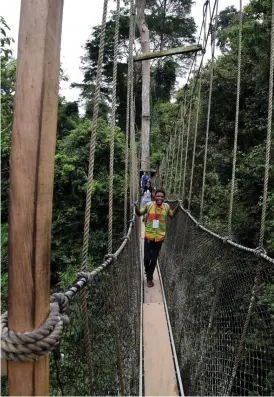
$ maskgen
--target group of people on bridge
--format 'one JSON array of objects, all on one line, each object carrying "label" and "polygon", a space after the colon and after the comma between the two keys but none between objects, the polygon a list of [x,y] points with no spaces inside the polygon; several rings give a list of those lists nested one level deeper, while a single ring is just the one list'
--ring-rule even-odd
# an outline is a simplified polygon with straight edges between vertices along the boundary
[{"label": "group of people on bridge", "polygon": [[173,217],[177,212],[180,205],[180,200],[172,211],[169,204],[165,202],[165,191],[162,189],[157,189],[151,185],[151,181],[148,175],[144,173],[141,179],[141,195],[142,193],[141,209],[136,202],[135,207],[135,211],[138,216],[144,216],[145,226],[144,251],[144,262],[145,272],[147,279],[147,287],[154,287],[153,278],[154,271],[156,267],[159,254],[166,235],[166,231],[167,217]]}]

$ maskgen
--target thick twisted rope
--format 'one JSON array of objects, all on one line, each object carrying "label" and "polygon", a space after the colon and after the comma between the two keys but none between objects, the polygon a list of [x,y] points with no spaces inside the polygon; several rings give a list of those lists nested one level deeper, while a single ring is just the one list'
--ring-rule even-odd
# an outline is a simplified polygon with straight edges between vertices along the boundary
[{"label": "thick twisted rope", "polygon": [[[85,272],[87,268],[90,223],[91,203],[91,199],[93,182],[93,178],[95,154],[97,127],[98,115],[99,111],[100,95],[104,50],[105,40],[105,35],[107,12],[108,0],[104,0],[102,23],[99,48],[98,63],[94,101],[93,117],[92,121],[91,132],[90,149],[89,164],[87,184],[87,190],[85,214],[84,231],[82,255],[82,261],[81,270]],[[84,341],[85,350],[88,364],[88,374],[87,374],[89,383],[90,395],[93,395],[93,381],[92,358],[90,337],[89,330],[87,306],[86,297],[84,292],[81,292],[80,296],[81,302],[81,308],[83,321]]]},{"label": "thick twisted rope", "polygon": [[66,312],[68,307],[68,299],[62,294],[55,294],[53,296],[49,315],[44,324],[39,328],[30,332],[20,333],[22,332],[16,333],[8,329],[8,311],[1,316],[1,357],[10,361],[21,362],[27,362],[37,360],[48,354],[51,351],[56,348],[60,341],[63,329],[69,322]]},{"label": "thick twisted rope", "polygon": [[[51,296],[50,312],[48,318],[40,328],[30,332],[18,333],[8,330],[7,320],[8,312],[4,313],[1,317],[1,357],[10,361],[24,362],[37,360],[46,355],[51,351],[58,346],[64,326],[68,324],[69,320],[67,314],[70,300],[88,284],[99,274],[112,263],[116,260],[123,251],[130,238],[135,221],[135,213],[132,217],[127,233],[124,237],[122,243],[115,253],[106,255],[105,261],[99,266],[91,272],[80,272],[78,280],[64,293],[56,293]],[[92,371],[91,359],[87,364]],[[92,379],[89,379],[90,388],[92,391]]]},{"label": "thick twisted rope", "polygon": [[200,222],[202,222],[203,218],[204,199],[205,187],[207,164],[208,147],[209,129],[211,112],[211,108],[212,92],[213,86],[214,64],[215,49],[216,35],[217,22],[218,8],[218,1],[216,1],[215,22],[215,23],[212,40],[212,52],[211,63],[210,86],[209,90],[208,107],[207,119],[206,132],[205,144],[204,163],[203,167],[202,190],[201,194],[200,213]]},{"label": "thick twisted rope", "polygon": [[[176,197],[178,193],[177,191],[178,181],[178,180],[180,176],[179,171],[179,161],[180,153],[181,137],[180,128],[178,127],[179,130],[178,135],[178,139],[177,152],[176,159],[175,174],[174,183],[173,188],[174,186],[174,193]],[[177,122],[178,124],[181,122]]]},{"label": "thick twisted rope", "polygon": [[[168,170],[166,186],[167,194],[170,195],[170,189],[172,184],[171,179],[172,181],[172,176],[173,168],[172,170],[173,164],[174,144],[174,139],[171,135],[170,140],[170,146],[168,164]],[[176,134],[176,125],[175,127],[174,134]]]},{"label": "thick twisted rope", "polygon": [[264,185],[262,205],[261,224],[259,242],[259,248],[263,248],[264,241],[265,227],[265,222],[267,202],[268,188],[269,173],[270,155],[271,144],[272,126],[273,100],[273,83],[274,61],[274,5],[272,0],[272,21],[271,36],[270,59],[269,84],[268,112],[267,132],[266,145],[265,168]]},{"label": "thick twisted rope", "polygon": [[166,166],[165,172],[164,183],[165,188],[167,191],[167,187],[169,172],[169,164],[170,160],[171,144],[171,139],[170,137],[169,141],[166,154],[166,162],[165,166]]},{"label": "thick twisted rope", "polygon": [[188,206],[188,210],[190,210],[192,194],[193,180],[195,164],[196,149],[197,135],[199,119],[200,109],[200,104],[201,84],[201,74],[200,76],[200,80],[198,90],[198,95],[196,109],[196,115],[195,128],[193,146],[192,163],[191,168],[190,185],[189,189]]},{"label": "thick twisted rope", "polygon": [[191,94],[189,109],[188,126],[186,137],[186,145],[185,150],[184,167],[183,177],[182,196],[182,201],[184,202],[185,187],[186,175],[187,167],[188,153],[189,139],[191,123],[192,108],[193,100],[193,91]]},{"label": "thick twisted rope", "polygon": [[178,190],[178,194],[179,196],[181,195],[182,181],[183,160],[184,142],[185,123],[184,120],[185,114],[184,114],[186,107],[186,92],[185,94],[184,100],[184,104],[181,108],[180,116],[181,134],[181,144],[180,151],[181,149],[180,162],[180,169],[179,174],[180,174]]},{"label": "thick twisted rope", "polygon": [[134,15],[134,1],[132,0],[130,2],[130,11],[129,34],[129,52],[128,65],[127,88],[127,98],[126,121],[126,133],[125,156],[125,176],[124,199],[124,234],[126,233],[127,227],[127,223],[128,201],[128,181],[129,159],[129,144],[130,122],[130,112],[131,90],[131,77],[133,73],[132,71],[133,65],[131,61],[133,58],[133,41],[134,43],[133,37]]},{"label": "thick twisted rope", "polygon": [[130,136],[131,170],[131,202],[132,204],[136,197],[136,170],[135,165],[137,165],[136,159],[135,155],[137,154],[136,148],[135,135],[135,120],[134,97],[133,93],[134,89],[134,76],[133,69],[134,71],[133,62],[133,45],[135,37],[135,6],[133,2],[132,25],[132,36],[130,39],[132,43],[132,49],[130,55],[129,61],[130,67],[130,82],[131,86],[130,93]]},{"label": "thick twisted rope", "polygon": [[230,199],[228,219],[228,235],[230,239],[232,236],[232,222],[233,208],[235,189],[235,176],[237,156],[237,144],[238,138],[239,116],[240,95],[241,81],[241,64],[242,42],[242,24],[243,20],[242,5],[242,0],[240,0],[239,21],[239,28],[238,59],[237,82],[237,88],[236,107],[235,126],[234,141],[233,156],[232,173],[231,186]]},{"label": "thick twisted rope", "polygon": [[[192,192],[193,182],[195,163],[196,150],[197,134],[199,121],[200,109],[201,86],[202,79],[202,75],[200,72],[199,76],[199,80],[198,93],[197,102],[195,127],[194,138],[193,147],[192,164],[191,168],[190,185],[189,191],[188,206],[188,210],[190,210],[191,206]],[[200,69],[202,70],[203,66],[203,62],[207,37],[206,31],[207,13],[204,9],[203,20],[204,31],[203,46],[204,51],[203,53],[200,65]]]},{"label": "thick twisted rope", "polygon": [[115,134],[115,128],[116,122],[115,124],[116,106],[116,93],[117,75],[118,53],[119,26],[120,18],[120,0],[117,0],[116,16],[115,27],[114,52],[113,76],[112,99],[111,125],[111,131],[110,154],[110,158],[109,181],[109,208],[108,231],[108,252],[111,253],[112,251],[113,229],[113,187],[114,165],[114,156]]},{"label": "thick twisted rope", "polygon": [[86,206],[85,211],[84,234],[83,240],[82,261],[82,271],[86,271],[88,254],[89,238],[90,223],[91,203],[91,199],[93,182],[94,162],[96,142],[97,126],[100,98],[100,93],[102,73],[103,58],[104,54],[105,37],[105,33],[107,12],[108,0],[104,0],[102,24],[100,39],[98,62],[97,74],[96,79],[96,85],[94,99],[94,103],[93,116],[91,130],[90,150],[89,163],[87,186]]},{"label": "thick twisted rope", "polygon": [[176,121],[174,133],[174,136],[172,140],[172,149],[171,160],[170,177],[168,181],[169,183],[168,185],[168,189],[169,197],[171,197],[172,193],[174,174],[174,163],[175,155],[176,143],[178,127],[177,121]]}]

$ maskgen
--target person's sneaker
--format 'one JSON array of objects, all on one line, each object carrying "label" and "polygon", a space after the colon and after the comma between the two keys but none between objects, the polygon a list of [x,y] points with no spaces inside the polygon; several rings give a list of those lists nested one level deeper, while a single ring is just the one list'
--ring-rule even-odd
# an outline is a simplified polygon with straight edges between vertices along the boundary
[{"label": "person's sneaker", "polygon": [[153,287],[154,285],[153,281],[149,280],[147,282],[147,286],[149,287]]}]

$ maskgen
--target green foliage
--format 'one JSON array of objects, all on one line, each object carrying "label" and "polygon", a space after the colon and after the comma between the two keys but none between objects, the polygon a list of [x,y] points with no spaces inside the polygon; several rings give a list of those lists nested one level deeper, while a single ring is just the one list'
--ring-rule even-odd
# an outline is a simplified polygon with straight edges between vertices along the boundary
[{"label": "green foliage", "polygon": [[16,62],[12,57],[12,51],[10,46],[13,39],[7,37],[6,30],[10,30],[9,29],[4,19],[0,17],[2,39],[1,37],[1,183],[1,206],[2,222],[7,222],[8,218],[8,203],[9,181],[9,159],[11,147],[12,120],[13,112],[13,104],[15,89]]},{"label": "green foliage", "polygon": [[7,31],[11,30],[10,29],[5,20],[1,15],[0,18],[0,27],[1,39],[0,43],[1,55],[1,61],[9,59],[9,58],[12,54],[12,50],[10,48],[12,42],[14,42],[14,39],[8,36],[7,35]]},{"label": "green foliage", "polygon": [[[54,198],[52,236],[52,271],[59,273],[64,271],[73,263],[80,268],[80,260],[86,195],[91,123],[87,120],[81,120],[75,128],[57,142],[57,146],[55,166]],[[107,235],[108,191],[108,164],[110,136],[110,126],[101,118],[98,123],[96,152],[94,170],[94,178],[92,195],[91,226],[90,245],[91,263],[98,264],[102,259],[106,251]],[[117,239],[121,231],[123,207],[123,196],[124,186],[123,182],[124,162],[124,136],[117,127],[115,135],[115,152],[114,205],[114,234]]]},{"label": "green foliage", "polygon": [[[86,114],[84,118],[79,117],[78,104],[59,97],[55,167],[53,209],[51,266],[52,289],[63,290],[74,281],[80,268],[90,143],[91,122],[100,35],[100,26],[96,26],[85,46],[85,56],[83,60],[84,80],[82,85],[82,97],[86,102]],[[268,97],[271,0],[251,0],[244,10],[241,87],[238,148],[233,216],[233,238],[250,247],[257,247],[260,227],[265,154],[265,143],[268,107]],[[222,55],[214,61],[214,76],[209,138],[204,215],[204,225],[226,236],[230,192],[235,119],[238,41],[238,15],[234,6],[219,12],[217,39]],[[91,270],[100,263],[107,250],[108,190],[110,127],[108,120],[112,78],[115,12],[107,23],[103,76],[103,84],[97,132],[97,139],[93,182],[88,266]],[[180,125],[176,122],[184,90],[177,91],[175,104],[170,102],[174,90],[178,67],[183,61],[188,65],[188,58],[164,59],[151,67],[151,133],[150,138],[152,167],[158,167],[166,151],[170,137]],[[11,39],[6,36],[8,27],[1,17],[1,58],[2,68],[1,85],[2,107],[1,111],[2,177],[2,216],[1,237],[2,265],[1,286],[3,311],[7,308],[8,223],[9,178],[12,123],[15,86],[16,64],[10,49]],[[128,49],[128,22],[127,9],[121,8],[117,94],[117,116],[119,128],[115,130],[114,218],[113,222],[115,246],[119,245],[122,234],[123,210],[126,95],[127,67],[125,60]],[[166,48],[193,42],[195,27],[193,19],[189,16],[191,9],[191,0],[168,0],[165,7],[157,0],[147,2],[150,12],[147,17],[152,49]],[[210,62],[202,70],[202,90],[191,207],[193,214],[199,217],[204,155],[204,144],[208,105]],[[71,355],[72,361],[64,363],[62,375],[66,385],[66,392],[73,394],[88,394],[87,383],[76,383],[74,376],[74,359],[78,362],[84,349],[78,345],[83,338],[78,304],[73,303],[72,310],[75,321],[65,342],[64,351]],[[274,167],[271,159],[265,245],[270,255],[274,255]],[[140,128],[141,102],[140,64],[136,69],[135,89],[136,111],[136,125]],[[257,306],[273,307],[273,284],[267,282],[262,288],[261,298]],[[188,197],[190,178],[190,160],[192,156],[195,124],[193,120],[190,130],[185,197]],[[194,80],[184,89],[187,93],[187,106]],[[58,394],[58,382],[53,380],[51,393]],[[100,353],[96,359],[106,360],[114,354],[111,350],[106,358]],[[84,372],[84,364],[80,363],[78,370]],[[269,375],[267,382],[271,385],[274,378]],[[51,368],[54,373],[55,364],[52,356]],[[60,78],[66,78],[61,69]]]},{"label": "green foliage", "polygon": [[[236,179],[233,214],[233,238],[250,247],[254,247],[258,245],[261,217],[261,212],[265,157],[265,143],[267,128],[270,51],[271,0],[260,2],[253,0],[245,7],[242,34],[242,59],[238,146],[236,170]],[[227,233],[227,217],[229,205],[235,122],[237,70],[238,64],[238,15],[233,7],[220,12],[218,30],[218,40],[224,54],[215,60],[210,122],[205,199],[204,220],[207,226],[225,234]],[[201,104],[198,131],[192,203],[192,212],[198,217],[200,203],[204,154],[204,144],[207,119],[210,75],[210,62],[203,68],[202,75]],[[273,196],[274,176],[273,160],[270,165],[269,186],[268,214],[266,232],[266,247],[269,253],[273,253],[273,244],[274,234],[271,225],[271,215],[273,211],[271,200]],[[190,129],[188,160],[192,157],[194,123]],[[186,185],[188,190],[190,173],[188,171]],[[190,159],[187,164],[190,170]],[[182,94],[178,93],[178,101]],[[190,87],[195,83],[191,80]]]},{"label": "green foliage", "polygon": [[[194,42],[194,35],[196,31],[196,27],[193,18],[189,15],[191,11],[191,0],[169,0],[165,2],[165,6],[161,1],[152,0],[147,2],[147,22],[150,33],[150,46],[153,51],[180,46],[185,44]],[[152,98],[153,102],[164,101],[169,101],[175,85],[176,75],[183,73],[188,64],[189,56],[178,56],[174,58],[162,60],[155,64],[151,64],[151,76]],[[128,42],[129,26],[128,9],[122,6],[120,14],[119,45],[118,50],[117,91],[117,113],[118,125],[124,132],[126,127],[126,122],[125,117],[126,111],[127,89],[127,70],[128,66],[125,60],[128,55]],[[82,96],[86,103],[86,115],[89,115],[92,107],[95,84],[100,39],[101,25],[93,27],[91,37],[85,44],[85,55],[82,59],[82,68],[84,72],[84,80],[82,84],[72,84],[82,89]],[[115,22],[115,12],[111,12],[111,17],[106,25],[106,32],[101,95],[102,93],[101,115],[105,115],[104,111],[111,96],[112,82],[114,38]],[[139,129],[141,125],[141,63],[135,65],[135,76],[134,83],[136,119],[136,123]],[[136,27],[136,35],[138,42],[137,46],[139,47],[139,32]]]}]

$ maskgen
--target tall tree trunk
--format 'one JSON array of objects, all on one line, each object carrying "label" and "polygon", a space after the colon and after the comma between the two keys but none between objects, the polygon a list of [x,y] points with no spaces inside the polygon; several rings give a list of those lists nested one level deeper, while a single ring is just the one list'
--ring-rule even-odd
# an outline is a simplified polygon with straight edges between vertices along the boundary
[{"label": "tall tree trunk", "polygon": [[[142,129],[141,136],[142,140],[141,161],[141,167],[143,170],[150,171],[150,151],[149,147],[150,135],[150,60],[146,60],[142,62]],[[138,25],[140,33],[142,51],[143,53],[150,52],[149,33],[148,27],[145,20],[145,14],[144,12],[145,8],[146,0],[137,0],[137,9]]]}]

